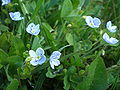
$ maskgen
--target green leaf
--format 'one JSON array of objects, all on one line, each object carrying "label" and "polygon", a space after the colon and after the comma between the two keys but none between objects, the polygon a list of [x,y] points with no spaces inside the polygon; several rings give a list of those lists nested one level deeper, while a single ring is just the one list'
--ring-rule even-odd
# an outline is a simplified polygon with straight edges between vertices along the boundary
[{"label": "green leaf", "polygon": [[0,48],[4,50],[4,51],[8,51],[8,50],[10,46],[9,40],[11,35],[11,33],[6,32],[8,33],[3,33],[0,37]]},{"label": "green leaf", "polygon": [[9,57],[7,53],[5,53],[1,48],[0,50],[0,63],[4,65],[9,64],[12,66],[13,66],[17,67],[22,66],[23,63],[23,59],[19,56],[11,56]]},{"label": "green leaf", "polygon": [[38,0],[37,3],[37,5],[35,9],[31,18],[31,20],[33,20],[37,14],[44,0]]},{"label": "green leaf", "polygon": [[12,78],[8,73],[9,63],[8,65],[4,67],[7,77],[8,81],[12,81],[13,79]]},{"label": "green leaf", "polygon": [[53,50],[55,50],[56,46],[55,48],[54,42],[55,44],[55,39],[54,39],[52,34],[51,33],[52,28],[51,28],[49,24],[45,23],[42,23],[42,28],[44,29],[43,32],[45,39],[48,45],[52,47]]},{"label": "green leaf", "polygon": [[34,90],[41,90],[41,88],[46,77],[45,73],[46,75],[46,68],[43,72],[42,70],[42,73],[40,73],[39,77],[36,83],[35,88]]},{"label": "green leaf", "polygon": [[85,40],[80,42],[81,46],[81,49],[87,51],[91,49],[92,47],[92,42],[89,40]]},{"label": "green leaf", "polygon": [[106,90],[107,84],[107,74],[106,70],[105,65],[101,57],[97,57],[91,64],[88,68],[88,74],[84,81],[77,86],[76,90]]},{"label": "green leaf", "polygon": [[8,31],[9,28],[7,26],[0,24],[0,31]]},{"label": "green leaf", "polygon": [[25,20],[22,20],[18,26],[17,35],[18,36],[22,38],[22,40],[25,36],[25,31],[26,33],[25,28],[26,28],[25,25]]},{"label": "green leaf", "polygon": [[72,11],[73,10],[73,6],[71,0],[64,0],[61,12],[61,17],[65,17],[69,15]]},{"label": "green leaf", "polygon": [[46,8],[47,10],[55,5],[57,5],[58,4],[60,0],[50,0],[48,4],[47,3]]},{"label": "green leaf", "polygon": [[55,74],[53,74],[51,68],[49,66],[48,71],[46,74],[46,77],[53,78],[57,75]]},{"label": "green leaf", "polygon": [[6,60],[8,56],[8,54],[1,49],[0,50],[0,64],[6,64]]},{"label": "green leaf", "polygon": [[32,75],[37,73],[43,70],[44,69],[46,69],[49,65],[50,64],[46,63],[45,64],[37,66],[34,70],[33,69],[31,73]]},{"label": "green leaf", "polygon": [[3,66],[2,63],[1,65],[0,63],[0,70]]},{"label": "green leaf", "polygon": [[23,59],[19,56],[11,56],[7,58],[6,57],[6,61],[12,66],[18,67],[22,66],[23,62]]},{"label": "green leaf", "polygon": [[64,79],[64,88],[65,90],[69,90],[70,86],[70,76],[76,73],[76,69],[73,65],[72,68],[71,66],[65,74]]},{"label": "green leaf", "polygon": [[79,4],[78,7],[80,11],[83,6],[85,2],[85,0],[79,0]]},{"label": "green leaf", "polygon": [[25,51],[25,47],[23,41],[20,39],[12,35],[11,38],[11,43],[10,41],[11,47],[9,53],[11,55],[17,55],[15,54],[22,56],[24,51]]},{"label": "green leaf", "polygon": [[14,36],[13,33],[7,32],[5,33],[3,33],[0,37],[0,42],[1,40],[0,47],[0,48],[7,52],[9,51],[9,55],[17,55],[15,54],[22,56],[23,52],[25,51],[25,47],[23,41],[21,39]]},{"label": "green leaf", "polygon": [[18,90],[19,83],[17,79],[13,79],[9,85],[7,86],[6,90]]},{"label": "green leaf", "polygon": [[76,74],[71,76],[70,75],[70,80],[72,83],[76,83],[77,84],[81,82],[82,80],[82,78]]},{"label": "green leaf", "polygon": [[67,33],[66,35],[66,39],[69,44],[70,45],[74,45],[74,42],[73,37],[71,33]]},{"label": "green leaf", "polygon": [[[9,78],[8,73],[9,73],[9,74],[11,77],[14,77],[15,74],[17,74],[17,68],[20,67],[23,65],[23,61],[22,58],[20,56],[11,56],[5,59],[5,63],[9,65],[9,70],[7,68],[5,70],[7,70],[6,73]],[[9,71],[9,72],[8,72]]]},{"label": "green leaf", "polygon": [[65,90],[69,90],[70,86],[70,84],[68,80],[68,75],[65,75],[64,78],[64,88]]},{"label": "green leaf", "polygon": [[32,46],[32,50],[36,50],[39,46],[40,48],[40,43],[39,42],[40,40],[38,36],[36,36],[33,41]]}]

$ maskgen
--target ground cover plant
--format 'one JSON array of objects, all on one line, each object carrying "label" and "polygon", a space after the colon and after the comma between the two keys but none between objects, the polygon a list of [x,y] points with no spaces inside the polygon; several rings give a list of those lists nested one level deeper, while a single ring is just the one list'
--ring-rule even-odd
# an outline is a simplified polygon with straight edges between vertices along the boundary
[{"label": "ground cover plant", "polygon": [[120,25],[120,9],[119,11],[120,1],[118,0],[0,0],[0,54],[0,90],[120,90],[120,29],[119,31]]}]

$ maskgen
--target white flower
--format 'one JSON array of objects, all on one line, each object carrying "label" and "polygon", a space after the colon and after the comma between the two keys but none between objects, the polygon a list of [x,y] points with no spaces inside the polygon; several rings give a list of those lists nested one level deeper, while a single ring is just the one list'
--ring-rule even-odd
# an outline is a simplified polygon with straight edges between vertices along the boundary
[{"label": "white flower", "polygon": [[46,61],[46,56],[44,54],[44,50],[42,48],[38,48],[36,51],[36,52],[32,50],[29,51],[29,54],[32,59],[30,62],[33,66],[35,66],[39,64],[41,65],[42,64]]},{"label": "white flower", "polygon": [[112,22],[110,21],[108,21],[106,25],[107,29],[111,32],[116,32],[116,30],[117,26],[112,26]]},{"label": "white flower", "polygon": [[30,23],[26,29],[26,31],[30,34],[34,35],[38,35],[40,31],[39,24],[35,25],[34,23]]},{"label": "white flower", "polygon": [[60,65],[60,61],[58,59],[60,58],[61,54],[59,51],[54,51],[50,57],[50,65],[53,70],[55,65],[56,66]]},{"label": "white flower", "polygon": [[10,0],[2,0],[2,6],[5,5],[6,5],[12,1]]},{"label": "white flower", "polygon": [[118,39],[112,37],[110,38],[107,33],[104,33],[103,38],[107,43],[111,44],[115,44],[120,40],[116,40]]},{"label": "white flower", "polygon": [[98,28],[99,27],[101,23],[100,19],[95,17],[93,18],[90,16],[85,16],[85,20],[88,26],[90,26],[92,28]]},{"label": "white flower", "polygon": [[24,19],[24,17],[21,17],[21,16],[20,12],[10,12],[9,14],[12,20],[17,21]]}]

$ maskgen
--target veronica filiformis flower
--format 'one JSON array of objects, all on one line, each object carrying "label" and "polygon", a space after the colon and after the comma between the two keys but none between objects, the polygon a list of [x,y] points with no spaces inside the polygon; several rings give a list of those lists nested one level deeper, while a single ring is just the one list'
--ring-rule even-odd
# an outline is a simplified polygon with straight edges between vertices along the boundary
[{"label": "veronica filiformis flower", "polygon": [[2,0],[2,6],[5,5],[6,5],[12,1],[10,0]]},{"label": "veronica filiformis flower", "polygon": [[10,12],[9,14],[12,20],[17,21],[24,19],[24,17],[21,17],[21,16],[20,12]]},{"label": "veronica filiformis flower", "polygon": [[40,31],[39,24],[35,25],[34,23],[30,23],[26,29],[27,32],[32,35],[38,35]]},{"label": "veronica filiformis flower", "polygon": [[60,65],[60,61],[58,59],[60,58],[61,54],[59,51],[54,51],[50,57],[50,65],[53,70],[55,65],[56,66]]},{"label": "veronica filiformis flower", "polygon": [[93,18],[90,16],[85,16],[85,20],[88,26],[90,26],[92,28],[98,28],[99,27],[101,23],[100,19],[95,17]]},{"label": "veronica filiformis flower", "polygon": [[120,40],[116,40],[118,39],[112,37],[110,38],[107,33],[104,33],[103,38],[107,43],[111,44],[115,44]]},{"label": "veronica filiformis flower", "polygon": [[108,21],[106,25],[107,29],[111,32],[116,32],[117,26],[112,26],[112,22],[110,21]]},{"label": "veronica filiformis flower", "polygon": [[45,54],[43,49],[42,48],[38,48],[36,51],[36,52],[32,50],[29,51],[29,56],[30,54],[31,59],[30,63],[34,66],[43,64],[46,60],[46,56],[43,54]]}]

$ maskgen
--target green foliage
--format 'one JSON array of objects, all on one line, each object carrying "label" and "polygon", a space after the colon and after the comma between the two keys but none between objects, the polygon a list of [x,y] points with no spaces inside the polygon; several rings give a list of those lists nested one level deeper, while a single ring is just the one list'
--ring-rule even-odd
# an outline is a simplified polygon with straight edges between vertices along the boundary
[{"label": "green foliage", "polygon": [[107,74],[105,66],[103,60],[99,57],[97,57],[91,64],[88,68],[88,75],[87,76],[82,83],[81,83],[77,86],[77,90],[81,89],[82,90],[106,90],[107,86]]},{"label": "green foliage", "polygon": [[9,28],[7,26],[0,24],[0,31],[8,31]]},{"label": "green foliage", "polygon": [[71,0],[64,0],[63,5],[61,12],[61,17],[66,17],[67,16],[72,12],[73,8]]},{"label": "green foliage", "polygon": [[53,71],[49,68],[48,67],[48,72],[46,73],[46,77],[50,78],[54,78],[56,75],[51,72]]},{"label": "green foliage", "polygon": [[7,90],[18,90],[18,87],[19,83],[17,79],[13,79],[10,83],[6,89]]},{"label": "green foliage", "polygon": [[38,81],[37,79],[36,85],[34,90],[40,90],[42,87],[44,81],[46,77],[45,78],[46,70],[44,70],[39,76]]},{"label": "green foliage", "polygon": [[66,34],[66,38],[67,42],[71,45],[74,45],[74,42],[72,34],[68,33]]},{"label": "green foliage", "polygon": [[35,10],[33,13],[32,17],[31,15],[31,20],[33,20],[38,12],[43,2],[43,0],[38,0]]},{"label": "green foliage", "polygon": [[41,46],[40,43],[40,38],[39,37],[35,37],[33,41],[32,48],[32,50],[36,50],[37,48]]},{"label": "green foliage", "polygon": [[74,67],[70,67],[66,73],[64,77],[64,88],[65,90],[69,90],[70,89],[70,85],[69,81],[70,77],[71,76],[76,72],[76,68],[73,66]]},{"label": "green foliage", "polygon": [[8,54],[1,49],[0,50],[0,62],[1,64],[5,64],[6,61],[5,60],[8,56]]},{"label": "green foliage", "polygon": [[[104,42],[103,35],[104,33],[108,33],[111,37],[115,38],[120,39],[119,22],[120,24],[120,15],[119,8],[120,4],[119,0],[11,0],[11,3],[5,5],[1,5],[0,14],[0,74],[0,90],[28,90],[26,89],[35,90],[45,90],[49,88],[51,90],[64,90],[62,89],[69,90],[119,90],[120,88],[120,42],[114,45],[111,45],[105,41]],[[30,61],[35,58],[29,55],[29,51],[32,50],[36,51],[39,48],[43,48],[45,52],[46,60],[44,64],[35,66],[31,65]],[[89,16],[96,17],[100,18],[101,24],[99,28],[92,28],[87,25],[83,16]],[[55,65],[55,69],[52,69],[50,65],[50,56],[53,51],[61,51],[61,56],[59,60],[60,64],[59,66]],[[39,35],[35,36],[30,34],[26,32],[26,27],[31,23],[40,24],[40,31]],[[24,18],[23,20],[19,21],[15,21],[10,18],[9,12],[15,12],[19,11]],[[117,26],[117,32],[113,33],[109,32],[106,27],[106,21],[112,21],[113,25]],[[53,63],[56,64],[56,62]]]}]

